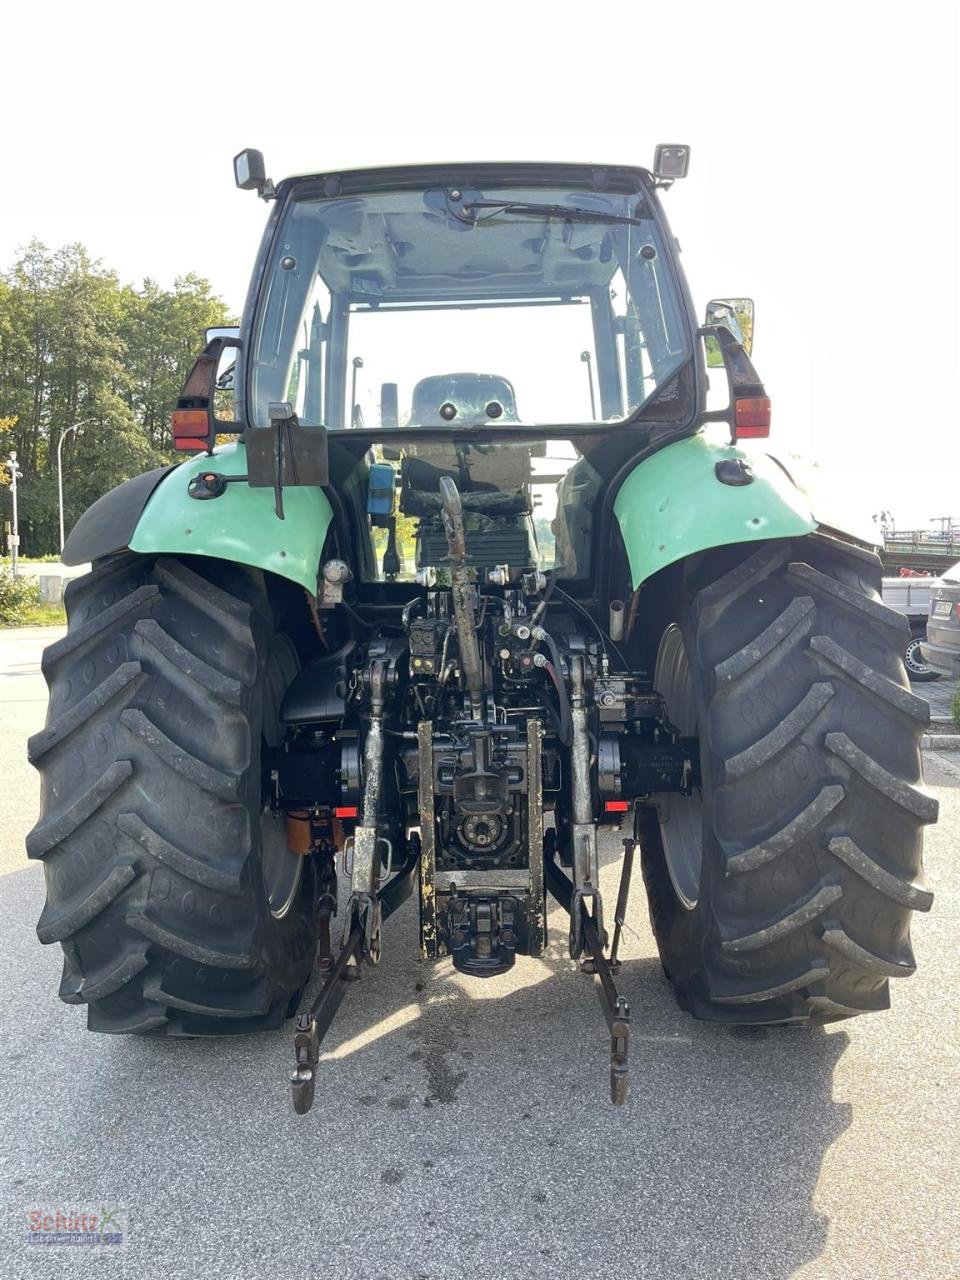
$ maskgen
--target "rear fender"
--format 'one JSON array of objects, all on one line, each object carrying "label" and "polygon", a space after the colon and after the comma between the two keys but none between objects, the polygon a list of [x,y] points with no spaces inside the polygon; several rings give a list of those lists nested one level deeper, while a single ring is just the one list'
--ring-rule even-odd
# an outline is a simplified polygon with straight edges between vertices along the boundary
[{"label": "rear fender", "polygon": [[[700,434],[669,445],[637,464],[622,484],[614,502],[614,514],[620,528],[627,554],[634,588],[660,570],[691,555],[718,546],[808,535],[820,528],[807,493],[795,483],[783,467],[767,454],[749,454],[734,446],[713,444]],[[726,484],[717,476],[717,462],[740,459],[752,469],[753,481],[739,485]]]},{"label": "rear fender", "polygon": [[[213,457],[201,453],[162,473],[149,473],[153,482],[131,493],[130,488],[146,480],[142,476],[110,492],[88,510],[72,531],[65,550],[74,554],[66,563],[82,563],[125,548],[144,554],[175,554],[207,556],[243,564],[285,577],[315,594],[321,553],[332,516],[331,504],[321,489],[313,487],[286,487],[283,493],[285,520],[276,518],[272,489],[252,488],[245,482],[229,483],[221,497],[204,500],[190,498],[188,484],[197,473],[210,470],[229,475],[246,474],[246,450],[241,441],[216,447]],[[111,511],[119,515],[116,520],[107,519]]]}]

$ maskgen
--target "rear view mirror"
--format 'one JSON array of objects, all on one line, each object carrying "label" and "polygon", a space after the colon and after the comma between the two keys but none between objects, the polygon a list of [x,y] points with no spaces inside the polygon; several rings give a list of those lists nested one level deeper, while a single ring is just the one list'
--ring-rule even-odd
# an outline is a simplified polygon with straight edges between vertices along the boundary
[{"label": "rear view mirror", "polygon": [[216,423],[229,430],[238,426],[238,417],[236,409],[236,375],[237,349],[232,347],[224,347],[221,351],[217,366],[215,387],[213,397],[213,410]]},{"label": "rear view mirror", "polygon": [[239,427],[235,407],[235,363],[241,343],[238,338],[217,336],[208,342],[188,375],[171,418],[175,449],[182,452],[212,451],[218,432],[236,433]]},{"label": "rear view mirror", "polygon": [[[722,325],[729,330],[749,355],[752,350],[752,344],[754,317],[754,302],[748,298],[712,299],[707,305],[705,322],[707,326]],[[708,368],[723,368],[723,360],[716,340],[709,336],[704,340]]]},{"label": "rear view mirror", "polygon": [[205,344],[208,344],[216,338],[220,338],[239,339],[240,333],[239,326],[216,326],[205,329],[204,338]]}]

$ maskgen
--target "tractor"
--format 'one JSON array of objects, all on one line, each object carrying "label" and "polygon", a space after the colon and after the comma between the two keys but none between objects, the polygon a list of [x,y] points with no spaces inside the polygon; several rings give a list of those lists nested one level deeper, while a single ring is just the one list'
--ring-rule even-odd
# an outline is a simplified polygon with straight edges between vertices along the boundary
[{"label": "tractor", "polygon": [[[42,777],[42,811],[27,850],[44,864],[47,895],[37,934],[64,949],[60,999],[85,1006],[91,1031],[196,1038],[293,1026],[292,1102],[301,1114],[313,1103],[321,1042],[350,983],[392,957],[384,922],[416,890],[420,956],[481,982],[546,951],[548,897],[567,912],[562,949],[599,983],[609,1028],[611,1099],[626,1096],[630,1025],[618,954],[636,859],[663,968],[681,1007],[697,1018],[746,1025],[823,1023],[889,1007],[888,980],[914,971],[909,918],[933,901],[922,875],[922,831],[938,810],[921,781],[920,738],[929,713],[905,678],[905,620],[880,602],[881,568],[870,532],[824,510],[767,448],[772,406],[751,360],[755,309],[748,298],[715,298],[698,322],[660,196],[688,171],[689,147],[661,145],[652,166],[466,163],[323,172],[271,182],[257,150],[234,158],[235,181],[270,207],[239,328],[210,330],[171,417],[178,462],[131,479],[93,503],[70,532],[63,559],[93,568],[67,588],[68,633],[44,651],[50,713],[28,750]],[[601,849],[620,848],[621,882],[615,903],[601,889]],[[724,407],[707,408],[708,369],[725,376]],[[323,977],[315,1000],[301,1009],[313,973]]]}]

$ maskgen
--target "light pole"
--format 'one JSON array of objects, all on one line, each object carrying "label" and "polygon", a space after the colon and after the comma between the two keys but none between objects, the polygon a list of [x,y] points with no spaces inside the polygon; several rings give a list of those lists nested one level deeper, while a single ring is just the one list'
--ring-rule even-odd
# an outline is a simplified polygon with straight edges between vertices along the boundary
[{"label": "light pole", "polygon": [[59,549],[62,557],[65,540],[63,490],[62,463],[62,449],[65,438],[73,432],[77,431],[80,427],[88,425],[95,420],[89,419],[62,430],[58,443],[57,452],[58,479],[59,531]]},{"label": "light pole", "polygon": [[12,534],[10,538],[11,562],[12,575],[15,579],[18,575],[19,530],[18,523],[18,494],[17,483],[22,473],[18,469],[16,452],[12,451],[5,465],[9,471],[11,479],[12,509]]}]

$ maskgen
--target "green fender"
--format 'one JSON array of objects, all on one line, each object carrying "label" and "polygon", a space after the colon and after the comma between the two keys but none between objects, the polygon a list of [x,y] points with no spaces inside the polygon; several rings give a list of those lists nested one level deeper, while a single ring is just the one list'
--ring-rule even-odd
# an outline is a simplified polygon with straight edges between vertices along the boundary
[{"label": "green fender", "polygon": [[[669,445],[639,463],[622,484],[613,507],[620,527],[629,561],[634,588],[661,569],[695,553],[720,545],[808,535],[817,529],[818,523],[812,513],[809,498],[773,459],[764,454],[748,454],[734,446],[713,444],[700,434]],[[738,487],[720,482],[714,469],[719,460],[740,458],[749,463],[755,478],[752,483]]]},{"label": "green fender", "polygon": [[230,483],[221,497],[199,501],[188,496],[187,485],[197,473],[211,469],[227,475],[243,475],[247,471],[245,446],[238,442],[216,447],[214,460],[202,453],[184,462],[167,475],[151,494],[128,545],[135,552],[202,555],[233,561],[268,571],[288,579],[315,594],[321,553],[332,515],[330,503],[321,489],[313,487],[286,487],[283,493],[285,520],[276,517],[273,489],[251,487],[244,482]]}]

